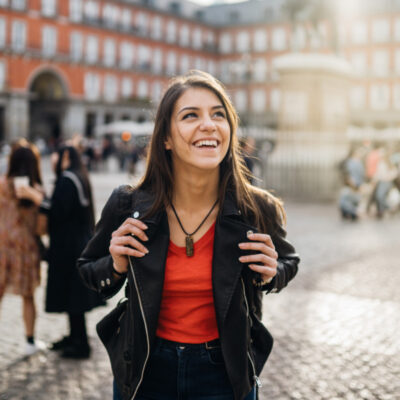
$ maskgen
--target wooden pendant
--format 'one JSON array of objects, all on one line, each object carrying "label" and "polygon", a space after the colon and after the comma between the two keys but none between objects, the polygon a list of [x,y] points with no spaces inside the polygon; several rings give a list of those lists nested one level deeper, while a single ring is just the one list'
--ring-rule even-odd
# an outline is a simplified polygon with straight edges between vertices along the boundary
[{"label": "wooden pendant", "polygon": [[194,249],[193,240],[191,236],[189,235],[187,236],[186,237],[186,254],[188,257],[192,257],[194,253]]}]

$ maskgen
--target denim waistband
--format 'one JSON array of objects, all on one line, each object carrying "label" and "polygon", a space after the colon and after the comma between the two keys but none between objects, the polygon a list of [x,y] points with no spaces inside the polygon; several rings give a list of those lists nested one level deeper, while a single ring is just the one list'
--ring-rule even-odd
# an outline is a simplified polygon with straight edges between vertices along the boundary
[{"label": "denim waistband", "polygon": [[171,348],[200,349],[205,349],[210,350],[215,348],[219,348],[221,347],[219,338],[215,339],[214,340],[202,343],[186,343],[176,342],[165,339],[158,337],[156,337],[156,339],[155,343],[160,345],[163,346]]}]

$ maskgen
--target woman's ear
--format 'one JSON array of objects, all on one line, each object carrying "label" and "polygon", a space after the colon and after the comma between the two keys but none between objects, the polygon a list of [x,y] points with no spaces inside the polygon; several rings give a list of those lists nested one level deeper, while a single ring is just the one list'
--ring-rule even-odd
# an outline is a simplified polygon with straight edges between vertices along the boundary
[{"label": "woman's ear", "polygon": [[171,150],[170,138],[169,136],[165,142],[164,141],[165,149],[167,150]]}]

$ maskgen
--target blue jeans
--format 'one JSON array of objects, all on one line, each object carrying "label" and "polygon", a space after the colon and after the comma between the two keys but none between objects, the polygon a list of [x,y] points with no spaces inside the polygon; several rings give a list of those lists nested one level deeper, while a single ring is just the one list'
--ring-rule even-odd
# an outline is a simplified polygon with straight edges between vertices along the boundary
[{"label": "blue jeans", "polygon": [[[218,346],[206,349],[205,345],[180,345],[176,343],[157,339],[152,351],[143,380],[135,400],[234,400],[233,393],[226,371],[223,360],[221,348]],[[114,393],[113,400],[123,400],[114,381]],[[243,400],[256,400],[256,392],[254,388]]]}]

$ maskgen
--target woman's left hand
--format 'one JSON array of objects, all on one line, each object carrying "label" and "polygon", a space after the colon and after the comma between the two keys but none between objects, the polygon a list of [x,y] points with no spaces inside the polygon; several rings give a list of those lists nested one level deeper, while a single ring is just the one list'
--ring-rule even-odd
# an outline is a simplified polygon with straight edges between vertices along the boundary
[{"label": "woman's left hand", "polygon": [[43,200],[44,196],[42,192],[36,188],[34,188],[30,186],[24,186],[17,187],[15,190],[17,198],[22,199],[26,199],[30,200],[34,203],[39,206]]},{"label": "woman's left hand", "polygon": [[269,283],[276,274],[277,272],[278,261],[277,263],[278,255],[275,249],[275,247],[270,236],[266,234],[248,232],[247,237],[252,242],[247,242],[239,243],[239,248],[243,250],[249,250],[256,251],[259,253],[239,257],[240,262],[249,264],[249,268],[254,271],[260,273],[262,280]]}]

